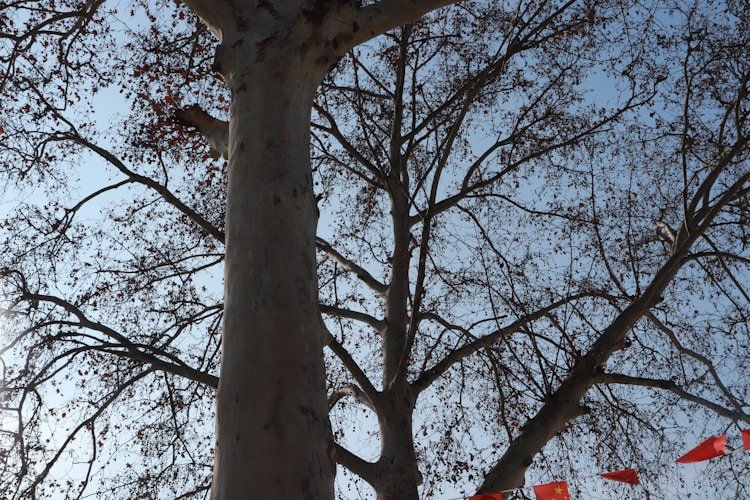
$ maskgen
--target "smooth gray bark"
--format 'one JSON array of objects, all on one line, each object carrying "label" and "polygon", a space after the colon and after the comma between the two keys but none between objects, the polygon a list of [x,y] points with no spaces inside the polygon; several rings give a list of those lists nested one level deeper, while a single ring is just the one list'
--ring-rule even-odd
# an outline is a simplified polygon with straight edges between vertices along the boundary
[{"label": "smooth gray bark", "polygon": [[[318,301],[315,250],[317,211],[313,194],[309,153],[309,125],[314,93],[328,70],[349,48],[453,1],[442,0],[382,1],[361,9],[356,2],[211,0],[187,0],[188,4],[206,23],[221,42],[217,49],[215,67],[233,91],[228,139],[229,153],[226,235],[225,302],[220,383],[217,396],[216,449],[212,495],[213,499],[264,498],[333,498],[334,448],[328,423]],[[411,434],[411,422],[405,422],[404,430]]]},{"label": "smooth gray bark", "polygon": [[240,495],[256,498],[331,498],[333,470],[332,444],[328,426],[318,305],[315,253],[316,211],[308,160],[309,113],[315,87],[304,81],[310,77],[293,64],[283,68],[269,63],[262,72],[233,75],[227,81],[233,87],[227,220],[225,284],[225,314],[221,374],[217,403],[217,445],[213,498],[236,498]]}]

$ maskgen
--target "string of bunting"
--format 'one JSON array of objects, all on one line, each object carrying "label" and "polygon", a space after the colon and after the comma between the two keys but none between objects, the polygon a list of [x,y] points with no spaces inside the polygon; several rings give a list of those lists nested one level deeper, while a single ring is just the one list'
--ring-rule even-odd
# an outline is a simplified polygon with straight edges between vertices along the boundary
[{"label": "string of bunting", "polygon": [[[700,462],[712,459],[726,454],[726,434],[717,437],[713,436],[707,439],[671,463],[678,463],[687,464]],[[532,486],[536,500],[571,500],[567,480]],[[640,484],[636,468],[614,471],[597,474],[606,479],[637,485]],[[517,488],[493,493],[472,496],[448,500],[502,500],[504,495],[522,488]],[[741,430],[744,451],[750,450],[750,429]],[[729,453],[732,453],[743,450],[735,450]]]}]

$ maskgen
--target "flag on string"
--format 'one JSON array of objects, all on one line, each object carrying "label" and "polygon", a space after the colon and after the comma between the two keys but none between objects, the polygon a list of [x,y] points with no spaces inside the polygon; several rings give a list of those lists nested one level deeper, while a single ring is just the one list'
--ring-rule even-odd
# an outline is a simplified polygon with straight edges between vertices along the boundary
[{"label": "flag on string", "polygon": [[537,500],[570,500],[570,498],[566,482],[556,482],[547,484],[534,486],[533,489]]},{"label": "flag on string", "polygon": [[744,448],[744,450],[750,450],[750,429],[745,429],[747,430],[742,430],[742,436]]},{"label": "flag on string", "polygon": [[601,474],[601,476],[607,479],[623,482],[636,485],[640,484],[636,469],[629,469],[605,473]]},{"label": "flag on string", "polygon": [[468,500],[503,500],[502,495],[502,493],[494,493],[490,494],[485,494],[474,496],[469,497]]},{"label": "flag on string", "polygon": [[719,437],[710,437],[700,444],[676,460],[677,462],[686,464],[708,460],[725,454],[725,446],[726,434]]}]

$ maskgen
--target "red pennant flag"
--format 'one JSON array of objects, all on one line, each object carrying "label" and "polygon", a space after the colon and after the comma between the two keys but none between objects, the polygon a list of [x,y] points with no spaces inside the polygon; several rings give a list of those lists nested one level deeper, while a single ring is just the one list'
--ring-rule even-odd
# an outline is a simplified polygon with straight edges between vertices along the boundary
[{"label": "red pennant flag", "polygon": [[570,500],[570,498],[566,482],[558,482],[535,486],[533,488],[537,500]]},{"label": "red pennant flag", "polygon": [[469,497],[468,500],[503,500],[502,495],[502,493],[494,493],[492,494],[485,494]]},{"label": "red pennant flag", "polygon": [[601,476],[607,479],[623,482],[636,485],[640,484],[639,478],[638,478],[636,469],[629,469],[605,473],[601,474]]},{"label": "red pennant flag", "polygon": [[750,429],[747,429],[742,431],[742,437],[745,451],[746,450],[750,450]]},{"label": "red pennant flag", "polygon": [[677,462],[686,464],[708,460],[725,454],[725,446],[726,434],[719,437],[711,437],[706,440],[676,460]]}]

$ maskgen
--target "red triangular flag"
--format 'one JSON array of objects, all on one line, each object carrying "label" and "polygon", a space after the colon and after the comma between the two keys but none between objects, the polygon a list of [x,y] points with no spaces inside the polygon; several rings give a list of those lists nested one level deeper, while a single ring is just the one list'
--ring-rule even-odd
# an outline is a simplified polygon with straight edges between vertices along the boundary
[{"label": "red triangular flag", "polygon": [[558,482],[535,486],[533,488],[537,500],[570,500],[570,498],[566,482]]},{"label": "red triangular flag", "polygon": [[485,494],[474,496],[469,497],[468,500],[503,500],[502,495],[502,493],[494,493],[490,494]]},{"label": "red triangular flag", "polygon": [[742,437],[745,451],[746,450],[750,450],[750,429],[747,429],[742,431]]},{"label": "red triangular flag", "polygon": [[725,454],[725,446],[726,434],[719,437],[711,437],[706,440],[676,460],[678,463],[693,463],[708,460]]},{"label": "red triangular flag", "polygon": [[639,478],[638,478],[636,469],[629,469],[605,473],[601,474],[601,476],[607,479],[623,482],[636,485],[640,484]]}]

